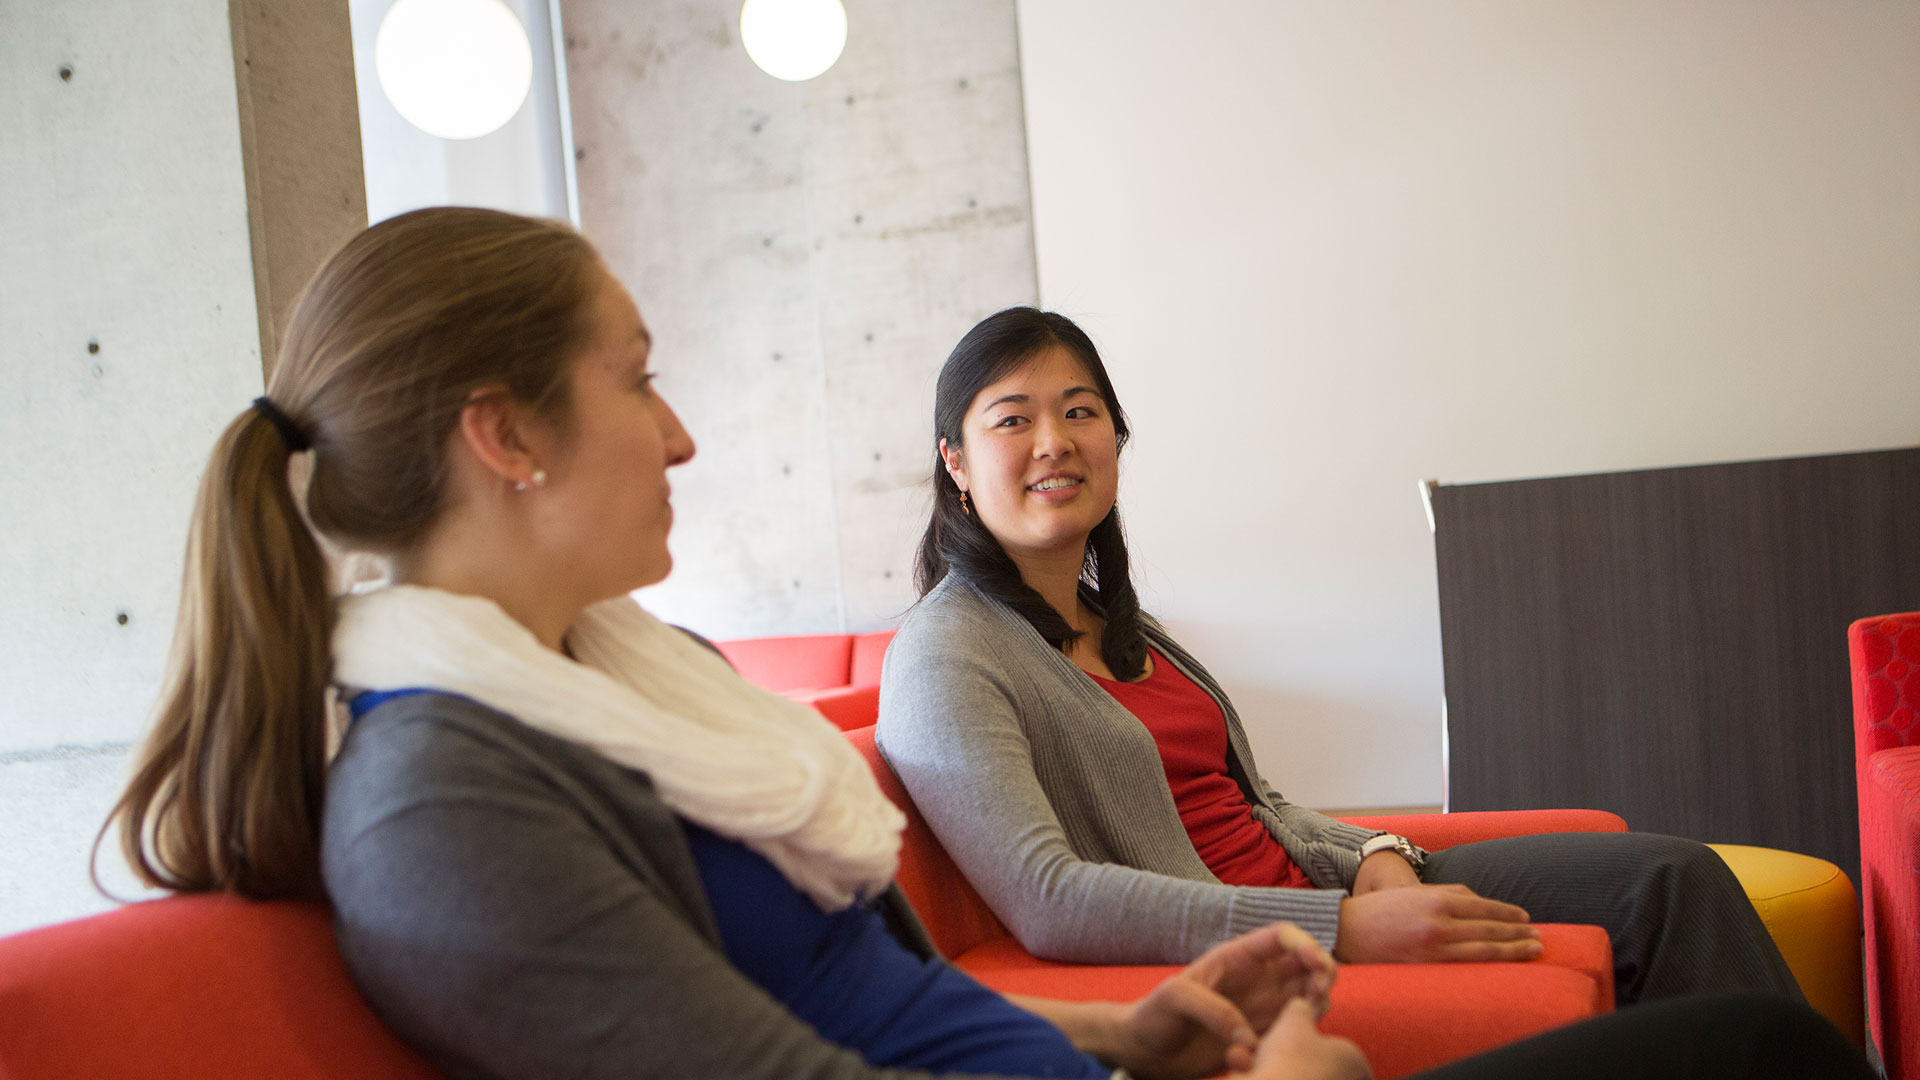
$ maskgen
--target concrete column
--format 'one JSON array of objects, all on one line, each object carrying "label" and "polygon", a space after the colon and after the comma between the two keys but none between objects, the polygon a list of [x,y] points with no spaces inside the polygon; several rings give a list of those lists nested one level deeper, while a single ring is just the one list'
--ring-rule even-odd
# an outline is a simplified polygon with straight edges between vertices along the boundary
[{"label": "concrete column", "polygon": [[329,253],[368,222],[348,0],[288,4],[265,0],[231,0],[230,15],[239,125],[245,169],[255,288],[264,371],[270,373],[280,337],[299,291]]}]

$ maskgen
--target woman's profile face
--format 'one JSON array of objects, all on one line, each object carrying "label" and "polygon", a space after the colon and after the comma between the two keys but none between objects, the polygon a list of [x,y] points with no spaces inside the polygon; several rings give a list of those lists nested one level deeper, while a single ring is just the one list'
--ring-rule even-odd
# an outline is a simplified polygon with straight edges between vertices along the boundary
[{"label": "woman's profile face", "polygon": [[604,272],[589,309],[593,327],[589,343],[572,368],[570,429],[556,441],[546,483],[536,494],[534,505],[548,558],[563,560],[585,594],[606,599],[662,580],[672,567],[667,541],[673,516],[666,470],[692,458],[695,444],[655,386],[649,365],[651,338],[632,299],[612,275]]},{"label": "woman's profile face", "polygon": [[962,423],[963,447],[943,449],[950,476],[968,495],[974,514],[1013,557],[1082,556],[1089,533],[1112,511],[1117,495],[1117,439],[1110,411],[1086,367],[1069,349],[1056,345],[1037,353],[1013,372],[975,394]]}]

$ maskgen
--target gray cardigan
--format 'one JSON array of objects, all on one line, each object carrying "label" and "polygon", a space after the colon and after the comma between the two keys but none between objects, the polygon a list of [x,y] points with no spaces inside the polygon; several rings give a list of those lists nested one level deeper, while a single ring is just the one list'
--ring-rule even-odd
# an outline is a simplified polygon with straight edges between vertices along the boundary
[{"label": "gray cardigan", "polygon": [[[382,703],[353,725],[328,777],[322,838],[323,875],[335,910],[336,936],[354,978],[384,1021],[451,1077],[462,1078],[720,1077],[773,1080],[875,1080],[927,1076],[869,1066],[856,1052],[826,1042],[729,963],[681,827],[643,775],[462,697],[422,693]],[[888,890],[881,911],[902,944],[930,957],[933,945],[896,890]]]},{"label": "gray cardigan", "polygon": [[1377,834],[1288,803],[1258,775],[1239,717],[1213,678],[1151,620],[1142,620],[1151,645],[1218,702],[1227,720],[1229,772],[1248,798],[1254,817],[1272,833],[1317,889],[1235,887],[1221,884],[1199,858],[1179,818],[1153,738],[1139,721],[1014,611],[951,573],[911,610],[886,653],[876,743],[957,865],[1028,951],[1056,960],[1101,963],[1186,963],[1217,942],[1277,920],[1295,922],[1331,951],[1337,933],[1339,905],[1357,870],[1361,843]]}]

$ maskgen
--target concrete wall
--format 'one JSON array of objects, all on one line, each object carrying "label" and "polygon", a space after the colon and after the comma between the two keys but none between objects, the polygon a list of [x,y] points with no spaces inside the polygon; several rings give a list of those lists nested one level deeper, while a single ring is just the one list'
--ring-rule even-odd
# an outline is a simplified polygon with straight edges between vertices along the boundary
[{"label": "concrete wall", "polygon": [[245,186],[227,3],[215,0],[153,5],[127,1],[85,5],[7,0],[0,44],[0,91],[11,135],[0,141],[0,232],[7,252],[0,273],[0,339],[8,353],[0,372],[0,425],[16,448],[15,464],[0,472],[0,501],[8,522],[0,534],[0,685],[0,751],[130,739],[143,728],[172,626],[188,508],[213,435],[261,388],[261,372]]},{"label": "concrete wall", "polygon": [[785,84],[755,69],[738,42],[737,0],[566,0],[563,4],[583,227],[634,294],[654,334],[662,388],[699,443],[695,461],[675,473],[675,574],[642,598],[654,611],[718,637],[871,628],[891,622],[911,604],[911,552],[924,519],[933,378],[952,343],[982,315],[1035,297],[1015,26],[1011,0],[942,4],[849,0],[849,42],[834,69],[806,84]]},{"label": "concrete wall", "polygon": [[[0,111],[7,134],[0,148],[0,358],[0,424],[14,453],[0,476],[0,772],[0,933],[105,906],[86,881],[85,852],[119,787],[128,744],[146,729],[173,623],[189,507],[217,432],[262,389],[260,343],[289,277],[303,278],[323,251],[364,218],[357,175],[337,193],[324,184],[345,169],[357,174],[357,140],[315,118],[341,115],[335,81],[311,78],[319,43],[344,40],[345,3],[303,5],[295,19],[260,8],[256,0],[172,0],[168,2],[0,0]],[[297,128],[307,150],[331,154],[324,174],[300,169],[288,128]],[[276,82],[294,42],[308,78]],[[271,266],[271,295],[256,295],[255,253]],[[111,851],[103,862],[109,882],[126,887]],[[250,196],[267,219],[250,228]],[[252,97],[244,140],[241,97]],[[236,79],[235,51],[251,60]]]},{"label": "concrete wall", "polygon": [[1103,346],[1135,426],[1122,492],[1147,601],[1220,675],[1241,706],[1267,773],[1290,796],[1316,806],[1439,802],[1441,672],[1431,542],[1415,488],[1422,477],[1464,481],[1909,445],[1920,423],[1920,6],[1863,0],[1750,4],[1724,0],[1566,4],[1481,0],[1436,4],[1022,0],[1019,10],[1041,299],[1081,319]]}]

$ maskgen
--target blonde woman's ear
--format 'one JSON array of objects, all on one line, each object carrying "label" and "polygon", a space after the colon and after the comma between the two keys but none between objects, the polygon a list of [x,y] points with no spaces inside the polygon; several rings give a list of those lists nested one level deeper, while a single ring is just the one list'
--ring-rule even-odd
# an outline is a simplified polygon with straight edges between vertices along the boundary
[{"label": "blonde woman's ear", "polygon": [[527,413],[504,387],[490,387],[475,390],[462,407],[458,425],[459,441],[481,467],[498,478],[523,490],[530,476],[539,471],[534,452],[522,428]]}]

